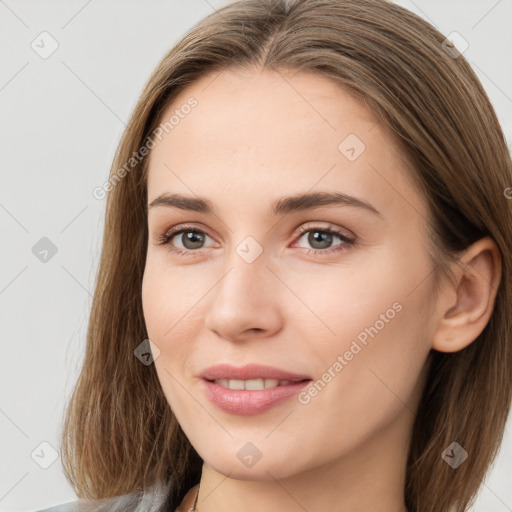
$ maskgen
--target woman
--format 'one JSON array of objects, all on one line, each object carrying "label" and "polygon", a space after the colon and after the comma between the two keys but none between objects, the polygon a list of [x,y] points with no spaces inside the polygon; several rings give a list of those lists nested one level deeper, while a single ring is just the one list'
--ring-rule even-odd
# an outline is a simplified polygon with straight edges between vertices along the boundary
[{"label": "woman", "polygon": [[62,449],[65,472],[80,499],[72,510],[200,511],[259,510],[461,512],[469,508],[500,445],[510,406],[512,388],[511,303],[511,205],[512,163],[499,122],[481,84],[465,59],[431,25],[402,7],[380,0],[243,0],[226,5],[200,22],[162,59],[144,89],[120,143],[108,183],[97,193],[108,192],[104,239],[83,367],[66,413]]}]

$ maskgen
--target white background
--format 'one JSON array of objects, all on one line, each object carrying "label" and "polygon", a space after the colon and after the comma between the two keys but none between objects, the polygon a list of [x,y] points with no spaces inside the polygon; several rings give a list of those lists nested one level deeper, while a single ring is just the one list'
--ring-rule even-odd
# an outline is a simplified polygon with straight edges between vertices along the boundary
[{"label": "white background", "polygon": [[[0,80],[2,180],[0,191],[1,253],[0,278],[1,335],[0,382],[0,511],[30,511],[77,499],[63,475],[58,452],[63,408],[75,383],[83,355],[86,330],[102,236],[105,201],[94,199],[92,189],[106,182],[117,143],[143,86],[161,57],[194,23],[225,2],[198,0],[135,1],[119,0],[24,1],[0,0]],[[455,1],[409,0],[397,2],[428,20],[446,35],[457,30],[470,44],[464,54],[482,82],[496,110],[510,145],[512,134],[512,0],[459,0]],[[510,420],[505,442],[472,511],[476,512],[512,511],[512,429]],[[30,46],[43,30],[49,32],[59,46],[51,56],[44,60]],[[32,253],[32,248],[42,237],[50,238],[58,252],[44,264]],[[40,461],[50,463],[51,448],[41,442],[49,443],[56,451],[57,460],[44,470],[30,457],[35,449]]]}]

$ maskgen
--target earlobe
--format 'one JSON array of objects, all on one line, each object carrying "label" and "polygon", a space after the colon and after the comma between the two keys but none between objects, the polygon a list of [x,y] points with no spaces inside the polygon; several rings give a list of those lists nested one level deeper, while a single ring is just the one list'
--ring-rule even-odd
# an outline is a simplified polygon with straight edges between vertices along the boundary
[{"label": "earlobe", "polygon": [[457,278],[455,285],[451,285],[440,292],[438,311],[439,315],[438,324],[433,339],[432,348],[441,352],[456,352],[463,349],[473,342],[482,332],[490,319],[494,305],[497,291],[501,277],[501,260],[498,248],[493,240],[489,237],[485,237],[472,244],[463,254],[456,264],[455,274]]}]

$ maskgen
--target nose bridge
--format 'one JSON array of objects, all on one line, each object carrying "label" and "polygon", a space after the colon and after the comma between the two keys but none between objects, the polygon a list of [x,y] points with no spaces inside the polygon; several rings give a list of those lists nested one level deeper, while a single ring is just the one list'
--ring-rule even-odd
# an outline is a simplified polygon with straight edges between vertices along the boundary
[{"label": "nose bridge", "polygon": [[226,270],[217,285],[209,305],[206,317],[206,326],[210,329],[225,337],[234,338],[248,329],[257,329],[265,331],[275,330],[279,323],[279,317],[274,286],[275,277],[267,267],[269,261],[261,245],[252,237],[246,237],[239,244],[235,245],[225,263]]},{"label": "nose bridge", "polygon": [[270,273],[267,267],[268,259],[261,244],[252,236],[248,235],[232,249],[231,253],[226,262],[227,269],[227,273],[224,278],[219,284],[229,294],[233,293],[238,296],[237,300],[241,300],[246,298],[253,299],[257,296],[261,296],[261,291],[265,292],[265,287],[269,277]]}]

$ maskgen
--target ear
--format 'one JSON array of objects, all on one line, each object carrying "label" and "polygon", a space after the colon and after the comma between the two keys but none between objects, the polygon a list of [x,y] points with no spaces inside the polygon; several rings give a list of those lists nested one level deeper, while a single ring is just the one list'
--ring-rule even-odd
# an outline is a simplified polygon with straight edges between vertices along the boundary
[{"label": "ear", "polygon": [[499,251],[494,241],[488,236],[477,241],[464,251],[456,265],[455,272],[456,280],[455,285],[451,283],[441,291],[438,300],[440,319],[433,337],[432,348],[441,352],[456,352],[463,349],[475,340],[485,328],[492,314],[497,291],[501,277],[501,260]]}]

